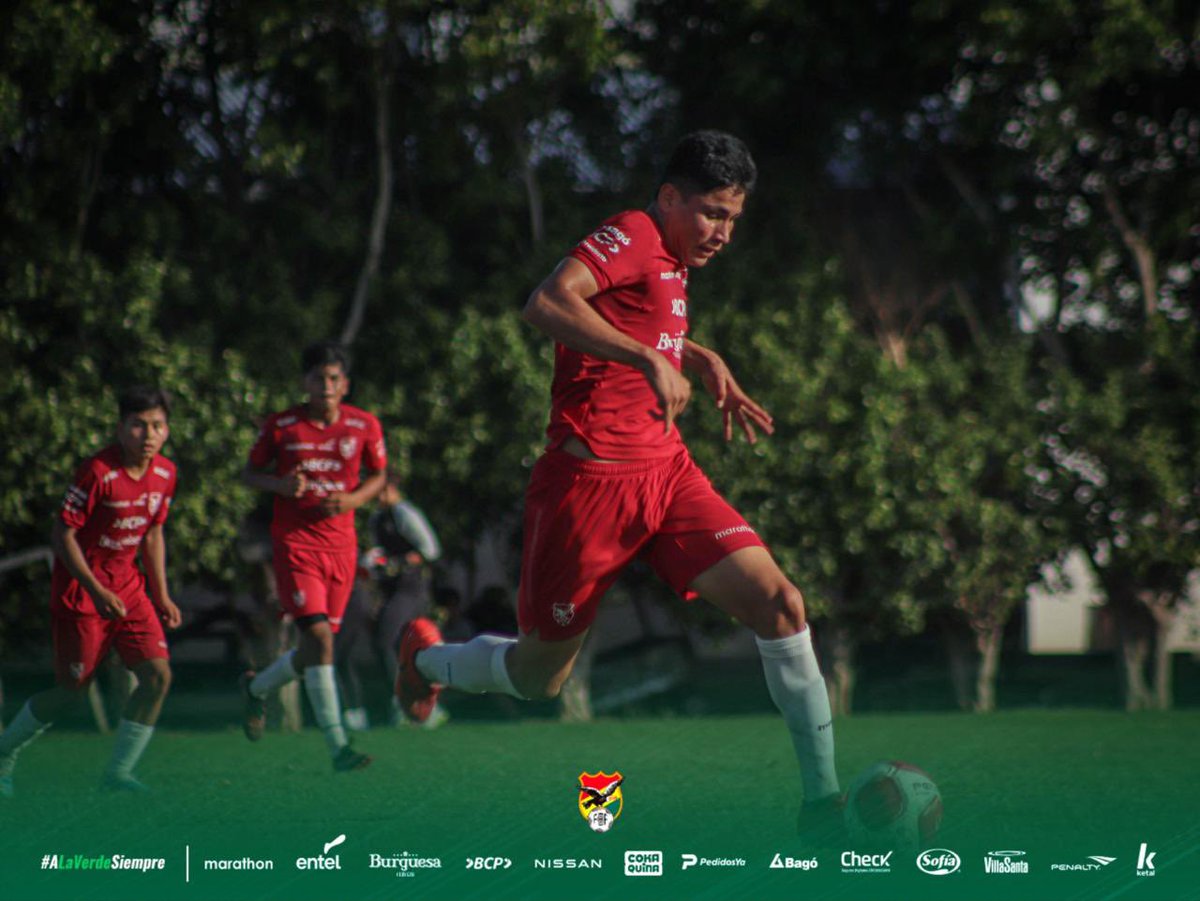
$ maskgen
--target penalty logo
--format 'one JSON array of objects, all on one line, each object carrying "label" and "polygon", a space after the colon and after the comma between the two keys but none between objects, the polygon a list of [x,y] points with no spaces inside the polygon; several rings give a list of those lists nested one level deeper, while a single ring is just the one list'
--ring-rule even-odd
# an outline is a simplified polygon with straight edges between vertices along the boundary
[{"label": "penalty logo", "polygon": [[611,774],[602,772],[591,774],[584,772],[579,775],[577,804],[581,815],[592,829],[598,833],[607,832],[621,813],[623,806],[623,797],[621,789],[624,779],[618,771]]}]

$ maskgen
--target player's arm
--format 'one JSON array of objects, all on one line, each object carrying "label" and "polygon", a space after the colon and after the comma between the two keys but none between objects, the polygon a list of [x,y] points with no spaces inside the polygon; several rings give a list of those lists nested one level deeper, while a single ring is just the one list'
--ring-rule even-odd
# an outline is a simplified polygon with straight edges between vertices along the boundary
[{"label": "player's arm", "polygon": [[375,498],[382,490],[386,483],[386,470],[370,471],[364,480],[353,491],[332,493],[321,500],[321,507],[327,516],[334,516],[357,509]]},{"label": "player's arm", "polygon": [[770,414],[747,395],[734,378],[727,365],[718,353],[685,338],[683,347],[682,364],[684,368],[699,375],[723,415],[725,441],[732,441],[733,421],[737,421],[749,443],[754,444],[757,439],[756,426],[769,435],[774,433],[773,420]]},{"label": "player's arm", "polygon": [[126,615],[126,608],[119,596],[101,584],[92,571],[78,542],[75,528],[67,526],[61,519],[55,519],[51,535],[51,542],[54,552],[70,574],[84,587],[93,600],[97,613],[106,619],[117,619]]},{"label": "player's arm", "polygon": [[179,609],[170,598],[166,574],[166,560],[165,537],[162,523],[156,523],[150,527],[143,538],[142,547],[142,558],[150,597],[168,629],[177,628],[181,623],[182,617]]},{"label": "player's arm", "polygon": [[622,333],[608,322],[588,303],[588,299],[598,293],[598,286],[594,276],[583,262],[567,256],[530,296],[523,311],[523,319],[565,347],[600,359],[622,363],[636,368],[645,375],[662,406],[668,432],[673,421],[686,407],[691,391],[690,384],[660,352]]},{"label": "player's arm", "polygon": [[242,470],[241,478],[243,483],[255,489],[272,493],[285,497],[296,498],[300,497],[308,487],[308,480],[304,473],[297,468],[282,476],[278,476],[265,470],[257,468],[249,463]]}]

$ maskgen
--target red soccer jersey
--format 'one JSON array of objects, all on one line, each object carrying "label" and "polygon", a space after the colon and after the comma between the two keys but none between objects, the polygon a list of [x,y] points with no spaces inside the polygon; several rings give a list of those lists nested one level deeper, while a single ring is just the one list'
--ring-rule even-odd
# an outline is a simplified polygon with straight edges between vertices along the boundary
[{"label": "red soccer jersey", "polygon": [[[150,527],[166,521],[176,485],[176,469],[171,460],[157,454],[139,480],[131,477],[122,464],[122,454],[119,445],[111,445],[88,460],[81,466],[62,503],[60,518],[65,525],[76,530],[76,539],[90,568],[101,584],[118,594],[129,608],[144,598],[142,574],[136,564],[137,550]],[[68,610],[91,613],[95,611],[90,596],[56,557],[52,579],[52,597]]]},{"label": "red soccer jersey", "polygon": [[[571,255],[585,264],[595,277],[599,291],[589,302],[605,320],[623,333],[663,353],[678,370],[681,366],[683,342],[688,330],[686,288],[688,267],[665,248],[660,231],[651,217],[643,211],[627,211],[614,216],[572,250]],[[643,373],[625,364],[602,360],[558,344],[556,350],[551,416],[547,433],[552,449],[573,435],[601,459],[648,459],[675,454],[682,444],[677,427],[665,432],[661,405]]]},{"label": "red soccer jersey", "polygon": [[357,408],[342,403],[338,420],[328,426],[308,419],[305,404],[270,416],[250,453],[250,466],[264,470],[274,464],[275,475],[283,476],[298,469],[308,477],[308,487],[299,498],[275,497],[272,533],[274,539],[292,546],[320,550],[340,550],[357,546],[353,511],[330,517],[321,512],[320,502],[330,494],[355,490],[361,483],[360,472],[363,466],[372,471],[386,469],[387,461],[381,426],[376,417]]}]

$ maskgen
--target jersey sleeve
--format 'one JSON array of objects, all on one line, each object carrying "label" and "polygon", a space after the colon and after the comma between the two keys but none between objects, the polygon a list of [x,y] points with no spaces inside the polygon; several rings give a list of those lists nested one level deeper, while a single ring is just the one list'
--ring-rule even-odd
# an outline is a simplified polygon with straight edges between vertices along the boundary
[{"label": "jersey sleeve", "polygon": [[429,562],[434,562],[441,557],[442,550],[435,531],[421,510],[407,501],[401,501],[392,508],[398,532]]},{"label": "jersey sleeve", "polygon": [[97,502],[102,481],[94,460],[90,460],[80,467],[71,486],[69,486],[64,496],[60,512],[60,519],[68,528],[79,529],[83,527],[92,514]]},{"label": "jersey sleeve", "polygon": [[610,219],[584,239],[570,252],[571,256],[583,262],[592,273],[601,291],[639,282],[643,279],[647,262],[655,252],[657,244],[657,234],[650,220],[644,214],[624,213]]},{"label": "jersey sleeve", "polygon": [[363,441],[362,458],[362,464],[369,471],[378,472],[387,468],[387,457],[386,448],[381,426],[378,419],[372,416],[368,420],[367,433]]},{"label": "jersey sleeve", "polygon": [[177,483],[177,471],[172,467],[167,484],[164,489],[162,498],[157,510],[153,514],[151,518],[151,525],[161,525],[166,522],[172,505]]},{"label": "jersey sleeve", "polygon": [[263,425],[255,442],[249,453],[249,465],[257,469],[263,469],[268,468],[277,455],[275,417],[271,415]]}]

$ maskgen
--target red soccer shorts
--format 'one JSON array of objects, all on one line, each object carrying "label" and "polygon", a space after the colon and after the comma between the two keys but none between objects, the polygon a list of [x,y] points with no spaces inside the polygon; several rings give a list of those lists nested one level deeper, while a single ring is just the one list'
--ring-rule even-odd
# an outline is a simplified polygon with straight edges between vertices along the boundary
[{"label": "red soccer shorts", "polygon": [[542,640],[563,640],[585,631],[595,619],[599,601],[628,563],[641,553],[659,576],[687,601],[696,598],[688,586],[697,577],[737,549],[766,546],[742,517],[720,496],[686,451],[668,458],[632,463],[602,463],[580,459],[561,450],[550,450],[536,463],[526,495],[523,554],[518,607],[519,627],[524,634],[536,630]]},{"label": "red soccer shorts", "polygon": [[357,551],[354,547],[326,551],[295,547],[277,541],[273,547],[273,563],[280,603],[284,612],[297,619],[325,614],[334,634],[339,631],[354,582],[357,566]]},{"label": "red soccer shorts", "polygon": [[134,597],[121,596],[129,612],[122,619],[105,619],[95,612],[83,613],[66,609],[61,604],[53,604],[51,610],[56,680],[61,686],[78,690],[86,686],[93,676],[97,666],[106,656],[111,648],[115,647],[126,667],[132,669],[145,660],[170,657],[164,631],[156,610],[147,597],[141,595]]}]

